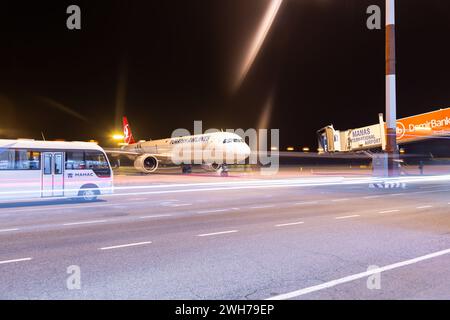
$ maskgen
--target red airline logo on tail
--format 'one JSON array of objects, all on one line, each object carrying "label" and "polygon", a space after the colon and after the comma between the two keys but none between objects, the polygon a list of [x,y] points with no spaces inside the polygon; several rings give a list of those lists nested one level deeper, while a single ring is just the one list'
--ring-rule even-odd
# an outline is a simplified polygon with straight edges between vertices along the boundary
[{"label": "red airline logo on tail", "polygon": [[127,117],[124,116],[123,119],[123,128],[124,138],[124,142],[128,144],[134,144],[135,142],[135,141],[132,134],[129,123],[128,122]]}]

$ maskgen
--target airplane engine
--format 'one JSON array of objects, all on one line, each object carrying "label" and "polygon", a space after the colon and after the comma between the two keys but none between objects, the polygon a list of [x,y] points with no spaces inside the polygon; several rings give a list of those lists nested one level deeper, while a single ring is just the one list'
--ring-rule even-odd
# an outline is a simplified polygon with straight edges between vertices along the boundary
[{"label": "airplane engine", "polygon": [[159,164],[158,160],[155,156],[147,154],[145,154],[140,156],[135,159],[134,164],[135,169],[146,174],[155,172],[157,169]]},{"label": "airplane engine", "polygon": [[214,164],[203,164],[202,167],[203,170],[211,172],[216,172],[220,169],[220,165],[216,163],[212,163]]}]

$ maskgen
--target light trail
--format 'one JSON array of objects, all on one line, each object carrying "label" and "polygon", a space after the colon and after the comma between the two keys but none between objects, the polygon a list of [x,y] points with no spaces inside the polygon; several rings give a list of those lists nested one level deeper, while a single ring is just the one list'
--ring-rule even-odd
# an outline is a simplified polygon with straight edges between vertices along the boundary
[{"label": "light trail", "polygon": [[[313,187],[326,186],[349,185],[356,185],[382,183],[416,183],[439,182],[450,182],[450,175],[441,175],[437,176],[431,176],[383,178],[364,177],[352,178],[337,177],[317,178],[303,178],[287,179],[265,180],[254,180],[223,182],[201,183],[171,184],[161,185],[143,185],[122,187],[104,188],[98,188],[99,191],[115,191],[115,194],[102,194],[101,197],[109,197],[152,194],[164,194],[188,192],[207,191],[235,190],[244,189],[272,188],[293,187]],[[0,192],[0,196],[27,195],[36,195],[37,191],[9,191],[5,192]],[[56,200],[69,199],[67,197],[55,197],[51,200]],[[79,189],[65,189],[65,191],[77,192]],[[118,193],[116,191],[131,191],[136,190],[137,192]],[[137,190],[150,190],[145,192],[139,192]],[[176,190],[169,190],[175,188],[183,188]],[[155,189],[164,189],[162,190],[149,191]],[[31,199],[37,201],[43,199]],[[78,198],[76,197],[68,197],[70,198]]]},{"label": "light trail", "polygon": [[88,122],[88,119],[79,113],[65,105],[57,101],[47,97],[43,97],[39,96],[37,98],[51,107],[72,116],[85,122]]},{"label": "light trail", "polygon": [[235,87],[236,89],[239,88],[249,71],[254,62],[269,31],[273,23],[281,5],[284,0],[271,0],[271,1],[262,20],[261,21],[257,31],[252,40],[239,71],[239,75]]}]

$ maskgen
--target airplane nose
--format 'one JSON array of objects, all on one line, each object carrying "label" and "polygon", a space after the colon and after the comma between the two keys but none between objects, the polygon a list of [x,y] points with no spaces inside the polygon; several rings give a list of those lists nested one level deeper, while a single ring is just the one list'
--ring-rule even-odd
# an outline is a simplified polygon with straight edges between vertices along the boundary
[{"label": "airplane nose", "polygon": [[251,152],[251,150],[249,146],[245,144],[241,147],[241,154],[246,158],[248,158],[250,156]]},{"label": "airplane nose", "polygon": [[234,153],[236,158],[235,162],[240,162],[244,161],[249,157],[250,153],[250,148],[246,145],[238,144],[240,145],[236,145],[234,149]]}]

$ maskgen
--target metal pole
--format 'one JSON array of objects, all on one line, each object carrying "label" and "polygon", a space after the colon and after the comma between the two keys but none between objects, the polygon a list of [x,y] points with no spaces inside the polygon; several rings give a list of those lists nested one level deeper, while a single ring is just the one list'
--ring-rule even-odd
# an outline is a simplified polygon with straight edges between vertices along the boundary
[{"label": "metal pole", "polygon": [[388,172],[389,176],[394,176],[398,175],[398,151],[396,135],[397,118],[396,115],[396,67],[395,44],[395,0],[386,0],[386,122],[387,128],[386,151],[388,155]]},{"label": "metal pole", "polygon": [[379,117],[380,133],[381,138],[382,150],[386,150],[386,137],[385,126],[384,117],[383,113],[379,113]]}]

